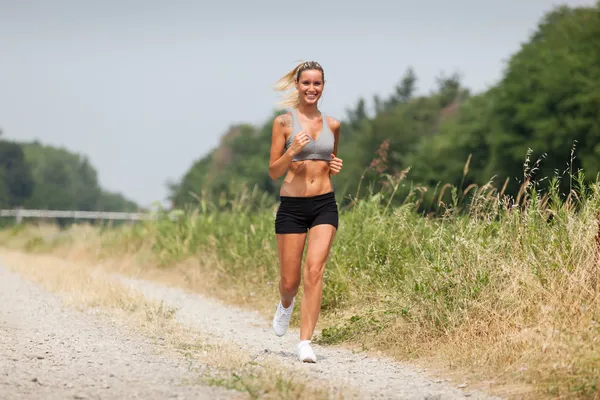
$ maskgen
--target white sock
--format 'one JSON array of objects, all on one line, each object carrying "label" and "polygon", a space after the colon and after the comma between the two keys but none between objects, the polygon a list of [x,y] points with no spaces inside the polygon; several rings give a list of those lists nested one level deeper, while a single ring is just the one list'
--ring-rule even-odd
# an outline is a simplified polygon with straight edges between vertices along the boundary
[{"label": "white sock", "polygon": [[285,308],[282,304],[281,300],[280,302],[280,306],[283,310],[288,311],[290,311],[292,308],[294,304],[293,300],[289,307]]}]

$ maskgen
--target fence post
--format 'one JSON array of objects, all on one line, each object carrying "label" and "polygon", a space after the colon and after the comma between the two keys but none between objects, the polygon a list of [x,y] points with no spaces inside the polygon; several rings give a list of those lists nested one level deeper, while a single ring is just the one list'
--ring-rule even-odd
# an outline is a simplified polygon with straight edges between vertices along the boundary
[{"label": "fence post", "polygon": [[22,207],[16,207],[15,212],[15,220],[17,225],[21,224],[22,220],[22,216],[20,212],[21,208]]}]

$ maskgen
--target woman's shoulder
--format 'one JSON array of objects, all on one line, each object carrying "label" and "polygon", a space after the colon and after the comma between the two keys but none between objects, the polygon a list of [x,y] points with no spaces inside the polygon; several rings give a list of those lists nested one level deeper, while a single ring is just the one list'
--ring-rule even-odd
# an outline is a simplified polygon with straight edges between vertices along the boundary
[{"label": "woman's shoulder", "polygon": [[326,119],[329,126],[331,130],[336,131],[340,129],[341,123],[339,120],[333,117],[326,115]]},{"label": "woman's shoulder", "polygon": [[290,127],[292,124],[292,118],[291,111],[290,111],[277,115],[274,119],[274,125],[279,125],[283,127]]}]

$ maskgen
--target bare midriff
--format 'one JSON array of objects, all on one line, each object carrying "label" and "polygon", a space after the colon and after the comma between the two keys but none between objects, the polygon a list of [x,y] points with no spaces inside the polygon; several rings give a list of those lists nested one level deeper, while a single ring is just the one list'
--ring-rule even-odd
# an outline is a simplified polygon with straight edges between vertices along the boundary
[{"label": "bare midriff", "polygon": [[292,162],[288,169],[286,176],[280,190],[280,196],[301,197],[310,197],[328,193],[333,191],[332,185],[329,172],[329,162],[322,160],[305,160],[301,161]]}]

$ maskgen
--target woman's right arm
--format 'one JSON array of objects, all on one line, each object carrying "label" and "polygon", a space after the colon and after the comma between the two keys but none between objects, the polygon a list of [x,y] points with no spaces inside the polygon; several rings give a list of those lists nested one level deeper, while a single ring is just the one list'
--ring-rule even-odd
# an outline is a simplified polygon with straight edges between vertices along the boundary
[{"label": "woman's right arm", "polygon": [[287,170],[292,161],[294,156],[309,142],[308,136],[303,132],[299,133],[294,139],[294,141],[290,147],[284,153],[285,143],[285,129],[291,124],[291,120],[289,114],[283,114],[278,116],[274,119],[272,131],[272,138],[270,154],[269,171],[269,175],[271,179],[275,180],[282,176]]}]

